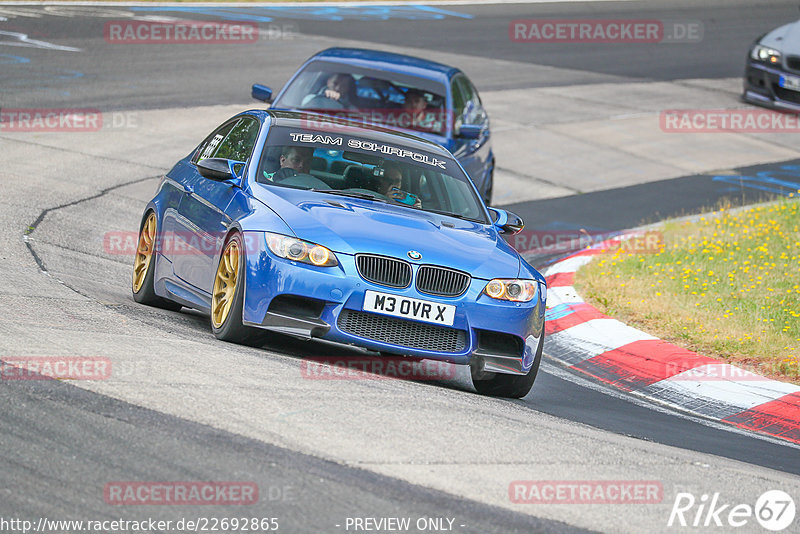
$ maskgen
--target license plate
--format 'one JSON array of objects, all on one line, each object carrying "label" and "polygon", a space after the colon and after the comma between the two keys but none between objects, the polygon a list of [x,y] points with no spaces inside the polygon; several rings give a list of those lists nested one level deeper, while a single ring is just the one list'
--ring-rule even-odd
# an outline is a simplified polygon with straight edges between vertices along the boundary
[{"label": "license plate", "polygon": [[445,304],[367,290],[365,294],[363,310],[388,315],[448,326],[452,326],[454,321],[456,306]]},{"label": "license plate", "polygon": [[781,75],[779,81],[779,85],[784,88],[796,91],[800,91],[800,77],[791,76],[787,76]]}]

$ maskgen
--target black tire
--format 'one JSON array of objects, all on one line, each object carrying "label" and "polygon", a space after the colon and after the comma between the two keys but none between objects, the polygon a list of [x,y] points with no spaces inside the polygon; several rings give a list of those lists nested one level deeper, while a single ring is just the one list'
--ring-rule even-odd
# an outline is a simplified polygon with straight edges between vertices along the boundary
[{"label": "black tire", "polygon": [[477,380],[474,375],[472,381],[475,388],[480,394],[489,396],[509,398],[523,398],[530,392],[537,376],[543,351],[544,337],[544,325],[533,363],[528,373],[524,375],[514,375],[497,373],[491,378],[487,380]]},{"label": "black tire", "polygon": [[238,262],[238,270],[232,302],[225,318],[219,326],[215,325],[214,316],[214,301],[212,295],[212,308],[210,320],[212,331],[216,338],[223,341],[252,346],[259,346],[263,344],[267,336],[265,332],[257,328],[249,327],[243,324],[244,278],[246,260],[245,256],[246,252],[242,243],[242,236],[238,233],[234,233],[226,240],[215,277],[215,281],[211,291],[215,291],[216,281],[221,264],[224,260],[224,253],[232,242],[236,242],[240,255]]},{"label": "black tire", "polygon": [[133,298],[137,303],[160,308],[172,311],[177,311],[181,309],[182,305],[161,297],[154,292],[155,251],[151,251],[146,267],[146,273],[140,287],[136,291],[136,269],[139,262],[139,248],[143,232],[146,224],[152,215],[157,225],[157,218],[153,211],[148,211],[142,219],[140,227],[139,236],[137,240],[137,251],[134,263],[134,279],[132,282],[132,294]]}]

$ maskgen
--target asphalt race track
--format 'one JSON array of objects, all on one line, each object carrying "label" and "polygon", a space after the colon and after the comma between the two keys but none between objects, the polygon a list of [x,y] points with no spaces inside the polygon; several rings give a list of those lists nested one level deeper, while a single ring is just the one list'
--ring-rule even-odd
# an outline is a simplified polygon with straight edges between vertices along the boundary
[{"label": "asphalt race track", "polygon": [[[738,108],[744,57],[752,41],[767,30],[800,17],[796,2],[654,1],[332,6],[152,6],[0,5],[0,109],[91,108],[103,113],[100,131],[24,132],[0,128],[0,305],[0,361],[17,356],[103,357],[114,363],[113,376],[98,381],[0,381],[0,532],[21,532],[2,520],[170,520],[236,517],[279,519],[279,532],[398,532],[363,519],[410,518],[412,532],[625,532],[726,531],[734,528],[667,526],[677,494],[718,495],[721,503],[754,505],[765,490],[785,490],[800,504],[800,446],[724,426],[633,398],[563,368],[546,357],[532,393],[517,402],[475,395],[466,370],[443,381],[308,379],[301,365],[307,357],[362,353],[330,344],[277,337],[264,347],[239,347],[215,340],[202,314],[151,309],[134,303],[130,294],[131,256],[108,249],[109,236],[136,233],[143,208],[163,174],[226,117],[258,104],[249,99],[250,84],[261,81],[278,89],[306,57],[323,48],[340,45],[378,48],[421,55],[460,66],[477,85],[491,117],[497,161],[496,203],[523,216],[528,229],[559,232],[621,230],[671,217],[701,213],[725,201],[737,206],[775,198],[800,188],[800,152],[795,133],[668,134],[658,128],[659,111],[678,108]],[[672,43],[536,44],[511,42],[508,29],[512,19],[647,19],[703,28],[698,40]],[[113,44],[103,38],[108,21],[133,20],[213,20],[255,22],[262,32],[258,43],[209,45]],[[252,505],[133,506],[109,503],[103,490],[121,482],[218,481],[255,483],[259,499]],[[659,501],[646,504],[518,504],[509,495],[510,484],[519,480],[657,482],[664,491]],[[753,518],[736,532],[763,532]],[[73,532],[80,528],[51,526],[39,532]],[[553,256],[527,255],[538,268]],[[196,530],[159,527],[151,531]]]}]

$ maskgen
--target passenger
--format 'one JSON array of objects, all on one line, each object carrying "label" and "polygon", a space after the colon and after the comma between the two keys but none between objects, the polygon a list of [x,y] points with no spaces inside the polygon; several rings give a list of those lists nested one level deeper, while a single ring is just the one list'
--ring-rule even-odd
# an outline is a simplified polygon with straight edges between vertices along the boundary
[{"label": "passenger", "polygon": [[403,107],[406,111],[410,112],[414,122],[420,121],[424,118],[427,105],[427,101],[424,92],[418,89],[411,88],[406,91]]},{"label": "passenger", "polygon": [[282,151],[279,161],[280,169],[272,173],[263,172],[266,179],[275,182],[279,182],[287,178],[295,176],[298,174],[308,174],[310,170],[314,149],[310,147],[285,146]]},{"label": "passenger", "polygon": [[436,112],[430,111],[426,111],[428,104],[424,91],[414,88],[410,88],[406,91],[403,106],[404,111],[410,115],[408,122],[413,129],[422,129],[437,132],[441,131],[442,125]]}]

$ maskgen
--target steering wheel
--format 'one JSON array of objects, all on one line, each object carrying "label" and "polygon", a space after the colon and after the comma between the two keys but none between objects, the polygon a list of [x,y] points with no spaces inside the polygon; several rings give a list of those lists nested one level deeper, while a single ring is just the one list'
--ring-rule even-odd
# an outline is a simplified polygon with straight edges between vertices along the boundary
[{"label": "steering wheel", "polygon": [[317,109],[345,109],[345,106],[340,102],[327,97],[323,95],[317,95],[306,103],[304,107],[308,108]]}]

